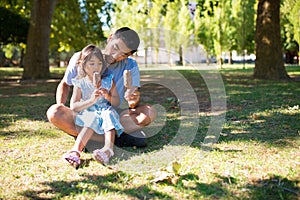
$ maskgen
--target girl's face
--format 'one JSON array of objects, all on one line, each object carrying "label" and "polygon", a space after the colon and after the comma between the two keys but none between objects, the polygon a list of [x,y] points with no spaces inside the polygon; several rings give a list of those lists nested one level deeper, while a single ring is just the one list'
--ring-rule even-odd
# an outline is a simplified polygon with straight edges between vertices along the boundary
[{"label": "girl's face", "polygon": [[102,62],[96,57],[98,56],[93,55],[90,60],[87,61],[85,65],[85,71],[88,76],[92,81],[93,77],[94,72],[98,72],[101,73],[102,67]]}]

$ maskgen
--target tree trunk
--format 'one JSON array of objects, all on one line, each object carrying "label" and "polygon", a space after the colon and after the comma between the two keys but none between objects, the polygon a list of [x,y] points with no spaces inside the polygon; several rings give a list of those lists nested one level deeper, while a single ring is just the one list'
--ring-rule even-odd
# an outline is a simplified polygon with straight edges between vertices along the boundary
[{"label": "tree trunk", "polygon": [[179,48],[179,63],[177,64],[182,65],[183,65],[183,56],[182,45],[180,45]]},{"label": "tree trunk", "polygon": [[23,79],[33,79],[48,78],[50,77],[49,62],[49,44],[51,28],[50,25],[51,25],[52,17],[57,0],[34,0],[32,9],[31,14],[30,25],[27,40],[27,47],[26,54],[24,58],[24,66]]},{"label": "tree trunk", "polygon": [[284,67],[281,39],[280,32],[280,0],[259,0],[257,12],[256,31],[255,41],[256,43],[256,59],[254,71],[254,78],[263,79],[285,79],[289,78],[289,77]]},{"label": "tree trunk", "polygon": [[147,55],[148,57],[147,53],[148,49],[146,46],[144,49],[145,55],[144,59],[145,65],[146,68],[147,66],[147,58],[148,60]]}]

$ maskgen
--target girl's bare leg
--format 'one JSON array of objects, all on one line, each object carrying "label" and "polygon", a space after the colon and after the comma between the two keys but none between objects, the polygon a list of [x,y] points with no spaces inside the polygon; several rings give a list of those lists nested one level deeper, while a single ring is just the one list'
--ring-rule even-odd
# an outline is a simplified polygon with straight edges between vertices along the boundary
[{"label": "girl's bare leg", "polygon": [[76,168],[80,165],[80,155],[83,149],[87,143],[89,139],[90,139],[94,132],[92,129],[85,127],[83,127],[80,132],[76,139],[75,143],[71,151],[64,155],[64,157],[67,161],[71,165]]},{"label": "girl's bare leg", "polygon": [[89,140],[92,136],[94,132],[92,129],[85,127],[83,127],[76,139],[75,143],[72,149],[72,150],[82,152],[83,149]]},{"label": "girl's bare leg", "polygon": [[108,148],[113,150],[115,138],[116,130],[114,129],[111,130],[105,133],[105,143],[103,149],[104,149]]},{"label": "girl's bare leg", "polygon": [[96,149],[93,153],[93,158],[97,161],[103,164],[107,164],[108,163],[110,159],[114,154],[113,150],[115,137],[116,131],[117,130],[113,129],[112,130],[105,132],[105,143],[103,148],[101,149]]}]

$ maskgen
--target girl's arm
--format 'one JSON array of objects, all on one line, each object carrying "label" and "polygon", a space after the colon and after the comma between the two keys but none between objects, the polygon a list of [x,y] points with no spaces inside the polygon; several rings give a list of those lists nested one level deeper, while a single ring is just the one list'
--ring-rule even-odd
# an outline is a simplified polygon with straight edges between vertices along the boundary
[{"label": "girl's arm", "polygon": [[70,107],[72,111],[78,112],[83,110],[91,106],[95,103],[96,103],[97,99],[99,98],[100,94],[99,90],[95,90],[92,95],[91,98],[85,101],[80,101],[82,95],[81,88],[74,86],[73,91],[72,98],[71,96]]},{"label": "girl's arm", "polygon": [[112,86],[110,92],[108,93],[106,89],[100,89],[102,93],[102,94],[105,98],[106,99],[111,103],[111,105],[115,107],[119,106],[120,102],[120,97],[115,86],[114,82],[113,81]]}]

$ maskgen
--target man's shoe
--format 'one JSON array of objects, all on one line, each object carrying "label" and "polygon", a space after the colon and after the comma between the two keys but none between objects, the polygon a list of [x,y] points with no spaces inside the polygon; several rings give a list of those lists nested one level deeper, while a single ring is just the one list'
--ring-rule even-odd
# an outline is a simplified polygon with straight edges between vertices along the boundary
[{"label": "man's shoe", "polygon": [[128,134],[124,132],[119,136],[121,137],[116,137],[115,140],[115,145],[119,147],[134,147],[132,146],[141,147],[145,147],[147,146],[146,137],[145,133],[142,131],[138,131]]}]

